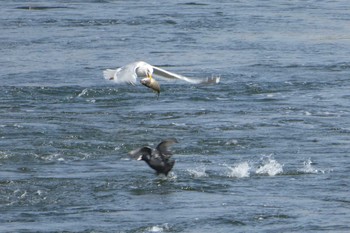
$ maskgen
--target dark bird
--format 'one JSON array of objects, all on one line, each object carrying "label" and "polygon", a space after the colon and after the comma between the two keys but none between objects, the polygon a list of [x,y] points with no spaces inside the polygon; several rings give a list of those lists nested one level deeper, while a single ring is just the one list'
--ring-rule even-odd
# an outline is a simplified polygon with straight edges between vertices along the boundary
[{"label": "dark bird", "polygon": [[164,140],[160,143],[159,143],[155,149],[153,149],[147,146],[130,151],[129,154],[132,158],[139,160],[144,160],[150,167],[156,171],[157,175],[162,174],[164,174],[166,177],[173,167],[175,163],[175,159],[171,159],[172,154],[170,150],[169,152],[169,147],[174,144],[179,142],[174,138],[170,138],[165,140]]}]

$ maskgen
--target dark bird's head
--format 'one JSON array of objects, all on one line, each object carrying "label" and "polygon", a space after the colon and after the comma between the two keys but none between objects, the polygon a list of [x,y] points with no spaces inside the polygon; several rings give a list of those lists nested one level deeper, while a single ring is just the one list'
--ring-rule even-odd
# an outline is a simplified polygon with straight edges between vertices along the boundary
[{"label": "dark bird's head", "polygon": [[148,162],[146,161],[150,161],[151,157],[152,156],[147,154],[144,154],[140,155],[137,159],[138,161],[142,161],[141,160]]},{"label": "dark bird's head", "polygon": [[[152,149],[149,147],[144,147],[140,149],[139,149],[138,153],[139,157],[138,156],[137,160],[142,160],[148,162],[146,161],[150,161],[152,154]],[[130,152],[129,154],[130,154],[134,152]]]}]

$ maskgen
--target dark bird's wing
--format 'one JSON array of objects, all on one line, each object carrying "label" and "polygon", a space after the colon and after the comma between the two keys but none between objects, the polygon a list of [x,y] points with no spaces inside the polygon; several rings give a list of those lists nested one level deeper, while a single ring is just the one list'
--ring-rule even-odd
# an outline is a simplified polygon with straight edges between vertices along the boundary
[{"label": "dark bird's wing", "polygon": [[140,148],[133,150],[128,153],[129,156],[134,159],[138,159],[143,155],[151,155],[152,153],[152,149],[149,147],[144,147]]},{"label": "dark bird's wing", "polygon": [[174,144],[179,142],[174,138],[169,138],[171,139],[167,139],[163,141],[159,144],[158,145],[156,148],[156,149],[162,157],[167,158],[171,157],[172,154],[170,150],[169,152],[169,147]]}]

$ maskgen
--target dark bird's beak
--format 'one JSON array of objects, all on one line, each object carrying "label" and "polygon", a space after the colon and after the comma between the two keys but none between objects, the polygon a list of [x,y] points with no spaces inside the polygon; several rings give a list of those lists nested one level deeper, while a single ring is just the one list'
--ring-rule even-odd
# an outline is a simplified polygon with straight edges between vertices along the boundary
[{"label": "dark bird's beak", "polygon": [[138,161],[142,160],[142,157],[143,155],[139,156],[137,159]]}]

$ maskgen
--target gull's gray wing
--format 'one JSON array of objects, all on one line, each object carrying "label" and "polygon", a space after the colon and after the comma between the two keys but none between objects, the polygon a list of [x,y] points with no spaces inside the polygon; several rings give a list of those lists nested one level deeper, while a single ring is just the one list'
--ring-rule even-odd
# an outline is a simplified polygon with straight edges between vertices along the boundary
[{"label": "gull's gray wing", "polygon": [[168,158],[172,156],[172,154],[170,150],[169,152],[169,147],[174,144],[179,142],[174,138],[170,138],[165,140],[164,140],[160,143],[157,145],[156,149],[162,157]]},{"label": "gull's gray wing", "polygon": [[194,84],[204,84],[215,83],[219,83],[220,81],[220,77],[214,77],[202,79],[194,79],[190,78],[177,74],[170,72],[155,66],[151,66],[153,67],[153,73],[156,75],[162,76],[162,77],[170,79],[175,79],[181,80]]},{"label": "gull's gray wing", "polygon": [[139,159],[142,155],[151,155],[152,153],[152,148],[148,147],[144,147],[136,149],[135,149],[129,152],[128,154],[131,158],[135,159]]}]

